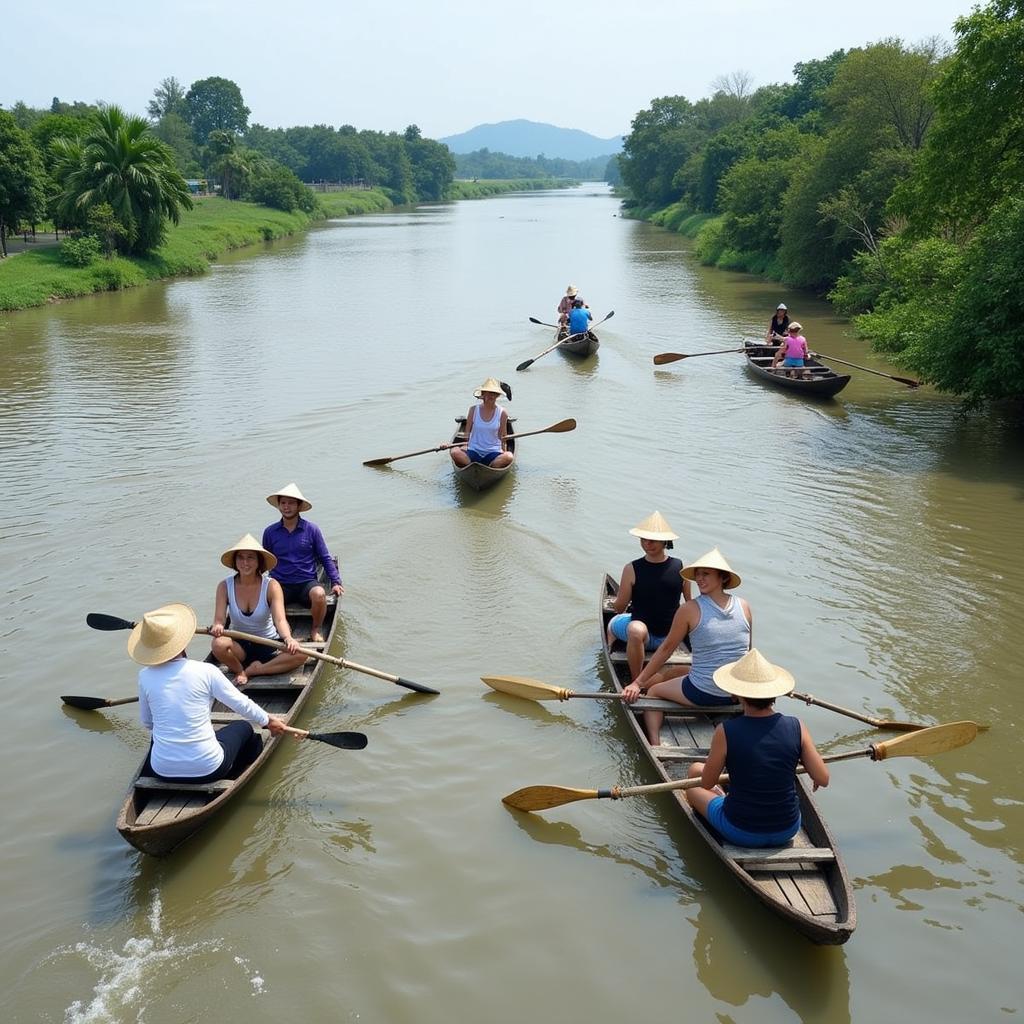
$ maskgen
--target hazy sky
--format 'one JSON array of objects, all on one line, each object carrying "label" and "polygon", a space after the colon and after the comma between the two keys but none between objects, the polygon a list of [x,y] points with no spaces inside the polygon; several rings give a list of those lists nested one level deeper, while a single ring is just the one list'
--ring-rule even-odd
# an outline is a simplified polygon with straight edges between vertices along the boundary
[{"label": "hazy sky", "polygon": [[454,134],[478,124],[521,117],[581,129],[606,138],[627,131],[633,116],[656,96],[682,94],[693,100],[710,94],[713,78],[739,69],[751,73],[755,85],[792,80],[792,65],[894,35],[912,43],[936,34],[952,42],[952,21],[971,10],[970,0],[633,0],[578,0],[574,3],[532,0],[382,0],[378,3],[325,2],[154,0],[10,0],[3,15],[5,46],[0,71],[0,104],[7,108],[20,99],[32,106],[48,106],[55,95],[64,100],[107,101],[142,114],[159,80],[172,75],[185,85],[216,74],[237,82],[254,121],[273,127],[318,123],[397,131],[414,122],[431,138]]}]

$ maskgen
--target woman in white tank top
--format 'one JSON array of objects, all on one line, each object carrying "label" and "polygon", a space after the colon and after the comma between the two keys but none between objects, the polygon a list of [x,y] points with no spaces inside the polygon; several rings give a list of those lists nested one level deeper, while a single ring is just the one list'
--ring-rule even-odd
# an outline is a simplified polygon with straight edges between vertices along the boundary
[{"label": "woman in white tank top", "polygon": [[[235,575],[219,582],[216,593],[214,622],[211,628],[213,655],[235,675],[235,685],[242,688],[251,676],[286,673],[304,663],[305,657],[294,639],[286,616],[283,593],[280,583],[266,575],[277,563],[276,557],[261,546],[251,534],[246,534],[237,544],[225,551],[221,558],[222,565],[235,569]],[[230,628],[271,640],[280,640],[288,646],[286,651],[250,641],[239,641],[223,635],[229,613]]]},{"label": "woman in white tank top", "polygon": [[480,404],[469,409],[466,421],[466,435],[468,442],[467,448],[454,447],[450,444],[443,445],[449,452],[456,466],[465,467],[474,462],[482,462],[496,469],[507,467],[514,461],[514,454],[506,450],[505,438],[508,432],[508,414],[497,405],[498,396],[502,394],[501,384],[495,378],[489,378],[473,394],[481,400]]}]

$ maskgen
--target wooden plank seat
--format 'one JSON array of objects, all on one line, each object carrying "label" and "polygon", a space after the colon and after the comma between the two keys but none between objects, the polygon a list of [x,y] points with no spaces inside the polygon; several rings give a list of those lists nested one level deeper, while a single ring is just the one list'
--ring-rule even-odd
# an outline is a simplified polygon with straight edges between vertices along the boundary
[{"label": "wooden plank seat", "polygon": [[201,794],[190,794],[184,793],[167,795],[155,794],[136,818],[135,826],[143,826],[169,824],[173,822],[185,812],[198,810],[205,806],[207,802]]},{"label": "wooden plank seat", "polygon": [[135,783],[135,787],[150,790],[169,790],[202,793],[217,793],[230,789],[234,784],[233,780],[227,779],[206,783],[177,783],[151,777],[140,776]]},{"label": "wooden plank seat", "polygon": [[253,691],[287,689],[301,690],[305,684],[294,680],[286,674],[278,674],[270,676],[258,676],[250,679],[246,685],[241,688],[241,692],[246,693]]},{"label": "wooden plank seat", "polygon": [[[674,665],[692,664],[692,656],[689,651],[682,649],[678,649],[666,660],[665,664]],[[627,663],[627,655],[625,651],[613,650],[611,653],[611,659],[613,663]],[[644,657],[645,664],[649,661],[649,657]]]},{"label": "wooden plank seat", "polygon": [[739,863],[744,864],[750,869],[753,863],[762,864],[773,867],[783,864],[799,862],[810,862],[821,863],[835,860],[835,852],[827,848],[793,846],[776,848],[747,848],[722,843],[723,854]]},{"label": "wooden plank seat", "polygon": [[665,712],[667,716],[680,717],[705,717],[709,715],[736,714],[741,714],[743,709],[738,705],[731,705],[702,708],[684,706],[673,701],[641,697],[627,708],[632,711],[656,710]]}]

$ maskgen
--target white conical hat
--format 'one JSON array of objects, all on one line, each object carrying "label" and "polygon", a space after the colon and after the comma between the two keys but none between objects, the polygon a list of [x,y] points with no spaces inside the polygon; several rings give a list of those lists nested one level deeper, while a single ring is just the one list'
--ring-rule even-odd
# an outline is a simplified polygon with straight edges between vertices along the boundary
[{"label": "white conical hat", "polygon": [[190,606],[179,603],[172,603],[146,613],[142,621],[135,626],[127,641],[127,649],[131,658],[142,665],[153,666],[170,660],[182,652],[196,631],[196,614]]},{"label": "white conical hat", "polygon": [[673,541],[679,538],[658,510],[636,526],[628,531],[631,535],[642,538],[659,541]]},{"label": "white conical hat", "polygon": [[733,571],[719,549],[715,547],[703,556],[686,566],[681,572],[684,579],[694,581],[694,570],[698,568],[706,568],[717,569],[729,573],[729,579],[724,583],[724,588],[734,588],[739,586],[741,582],[741,577]]},{"label": "white conical hat", "polygon": [[295,483],[292,482],[267,497],[267,502],[273,506],[278,508],[278,497],[290,497],[299,500],[299,512],[309,511],[312,507],[311,503],[305,499]]},{"label": "white conical hat", "polygon": [[751,648],[743,657],[736,661],[724,665],[713,673],[714,682],[721,690],[740,697],[766,699],[777,697],[791,692],[795,685],[795,679],[788,671],[767,661],[756,648]]},{"label": "white conical hat", "polygon": [[263,571],[270,572],[277,564],[278,560],[276,556],[262,547],[252,534],[247,533],[234,545],[223,553],[221,557],[221,564],[230,569],[236,570],[234,556],[239,551],[251,551],[263,556]]}]

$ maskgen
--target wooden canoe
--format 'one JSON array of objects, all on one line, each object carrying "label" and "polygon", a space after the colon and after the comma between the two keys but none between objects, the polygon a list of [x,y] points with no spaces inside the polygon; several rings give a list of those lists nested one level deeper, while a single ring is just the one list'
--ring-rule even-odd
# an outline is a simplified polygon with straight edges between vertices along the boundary
[{"label": "wooden canoe", "polygon": [[[472,463],[468,466],[464,467],[453,466],[457,479],[476,491],[483,491],[494,485],[512,470],[516,464],[514,459],[510,465],[500,468],[496,468],[480,463]],[[457,427],[452,439],[452,444],[460,444],[466,441],[465,427],[466,423],[466,416],[458,416],[456,419]],[[507,443],[507,450],[515,455],[516,440],[512,438]],[[510,417],[508,423],[510,433],[515,419]]]},{"label": "wooden canoe", "polygon": [[[217,815],[265,766],[280,744],[294,738],[272,737],[266,729],[258,731],[263,737],[263,749],[257,760],[238,777],[205,784],[173,783],[142,775],[145,759],[133,778],[117,820],[117,828],[126,841],[143,852],[158,857],[167,855]],[[292,725],[327,665],[324,661],[311,660],[287,674],[254,677],[243,690],[244,694],[267,711]],[[337,626],[337,598],[328,592],[328,604],[324,627],[326,642],[314,644],[301,638],[311,636],[311,617],[309,608],[291,605],[286,608],[293,635],[304,645],[323,651],[328,650]],[[215,726],[237,720],[241,717],[217,701],[210,713]],[[216,663],[211,654],[206,661]]]},{"label": "wooden canoe", "polygon": [[569,337],[568,326],[560,326],[556,333],[557,350],[567,355],[583,358],[593,355],[599,348],[599,339],[593,331],[589,331],[581,337],[565,343],[563,339]]},{"label": "wooden canoe", "polygon": [[[735,880],[771,910],[816,944],[842,944],[852,935],[856,921],[852,887],[836,843],[812,799],[810,787],[803,776],[796,777],[802,820],[801,830],[784,849],[746,849],[726,844],[708,822],[691,808],[682,791],[672,791],[676,806]],[[691,762],[705,760],[715,726],[736,711],[702,713],[668,701],[642,698],[632,705],[619,704],[634,736],[661,781],[685,779]],[[606,625],[614,613],[609,606],[619,587],[611,576],[606,576],[601,588],[599,618],[605,663],[618,693],[631,681],[624,646],[618,641],[609,649]],[[645,708],[665,711],[660,747],[652,747],[646,738],[641,713]],[[690,653],[681,647],[670,659],[670,663],[690,663]]]},{"label": "wooden canoe", "polygon": [[782,366],[772,369],[771,365],[777,346],[751,343],[747,342],[743,348],[748,370],[752,376],[778,387],[811,397],[830,398],[839,393],[851,380],[849,374],[839,374],[813,357],[804,360],[806,369],[811,375],[810,379],[789,376]]}]

